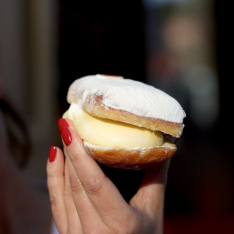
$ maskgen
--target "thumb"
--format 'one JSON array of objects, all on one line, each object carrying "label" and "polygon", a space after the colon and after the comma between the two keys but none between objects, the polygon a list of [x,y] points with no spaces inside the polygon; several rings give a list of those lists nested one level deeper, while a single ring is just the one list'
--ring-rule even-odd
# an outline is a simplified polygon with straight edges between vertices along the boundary
[{"label": "thumb", "polygon": [[130,205],[131,205],[139,210],[143,211],[154,217],[155,217],[156,214],[163,214],[164,202],[164,196],[167,179],[167,174],[170,161],[170,159],[156,165],[155,167],[149,168],[146,171],[145,176],[141,185],[138,191],[132,199],[131,198]]}]

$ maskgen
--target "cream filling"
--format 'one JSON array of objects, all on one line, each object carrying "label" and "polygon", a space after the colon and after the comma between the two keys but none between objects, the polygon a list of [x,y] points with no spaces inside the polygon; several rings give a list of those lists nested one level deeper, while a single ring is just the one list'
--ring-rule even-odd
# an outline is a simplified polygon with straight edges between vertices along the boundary
[{"label": "cream filling", "polygon": [[63,117],[70,119],[74,122],[75,129],[83,140],[92,144],[100,146],[113,147],[133,148],[138,147],[150,147],[159,146],[163,144],[163,137],[162,133],[158,131],[154,131],[132,125],[110,120],[100,118],[92,116],[86,112],[81,109],[78,104],[71,104],[71,105],[67,112],[64,113]]}]

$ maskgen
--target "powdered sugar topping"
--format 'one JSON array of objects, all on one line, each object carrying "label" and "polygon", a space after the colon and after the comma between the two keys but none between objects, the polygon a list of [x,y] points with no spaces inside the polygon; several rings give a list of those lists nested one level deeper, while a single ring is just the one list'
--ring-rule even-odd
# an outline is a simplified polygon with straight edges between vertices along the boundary
[{"label": "powdered sugar topping", "polygon": [[103,96],[103,103],[107,108],[110,107],[122,110],[141,116],[155,118],[177,123],[183,123],[183,119],[187,116],[186,115],[180,104],[173,98],[164,92],[152,86],[134,80],[117,78],[103,75],[91,75],[75,80],[69,88],[68,102],[72,102],[69,98],[69,96],[78,97],[76,100],[77,104],[82,104],[86,98],[94,95]]}]

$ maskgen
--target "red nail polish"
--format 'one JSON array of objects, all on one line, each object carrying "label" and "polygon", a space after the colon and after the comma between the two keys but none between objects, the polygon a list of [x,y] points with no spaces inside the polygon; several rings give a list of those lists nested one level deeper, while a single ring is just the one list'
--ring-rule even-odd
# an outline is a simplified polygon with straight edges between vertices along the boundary
[{"label": "red nail polish", "polygon": [[51,146],[49,152],[49,161],[52,162],[55,160],[57,152],[57,148],[55,146]]},{"label": "red nail polish", "polygon": [[63,127],[61,132],[63,140],[66,146],[69,146],[72,142],[72,136],[70,131],[69,128],[65,127]]},{"label": "red nail polish", "polygon": [[69,126],[66,120],[62,118],[61,117],[58,121],[58,124],[60,132],[61,133],[63,128],[65,127],[69,127]]}]

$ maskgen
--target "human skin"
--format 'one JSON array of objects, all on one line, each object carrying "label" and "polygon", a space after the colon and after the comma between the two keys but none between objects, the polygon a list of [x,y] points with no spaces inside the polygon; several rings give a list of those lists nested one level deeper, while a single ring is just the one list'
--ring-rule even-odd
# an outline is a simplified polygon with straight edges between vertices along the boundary
[{"label": "human skin", "polygon": [[74,126],[71,120],[63,119],[64,126],[59,126],[62,137],[64,149],[64,155],[61,149],[55,147],[51,147],[50,154],[47,165],[48,186],[52,212],[58,230],[60,234],[87,233],[100,233],[104,234],[111,233],[136,233],[159,234],[163,233],[163,220],[164,196],[167,177],[167,172],[169,164],[169,160],[163,162],[152,168],[147,169],[142,184],[137,192],[128,204],[123,198],[119,191],[112,182],[103,172],[95,160],[87,154],[83,146],[82,140],[74,130]]}]

